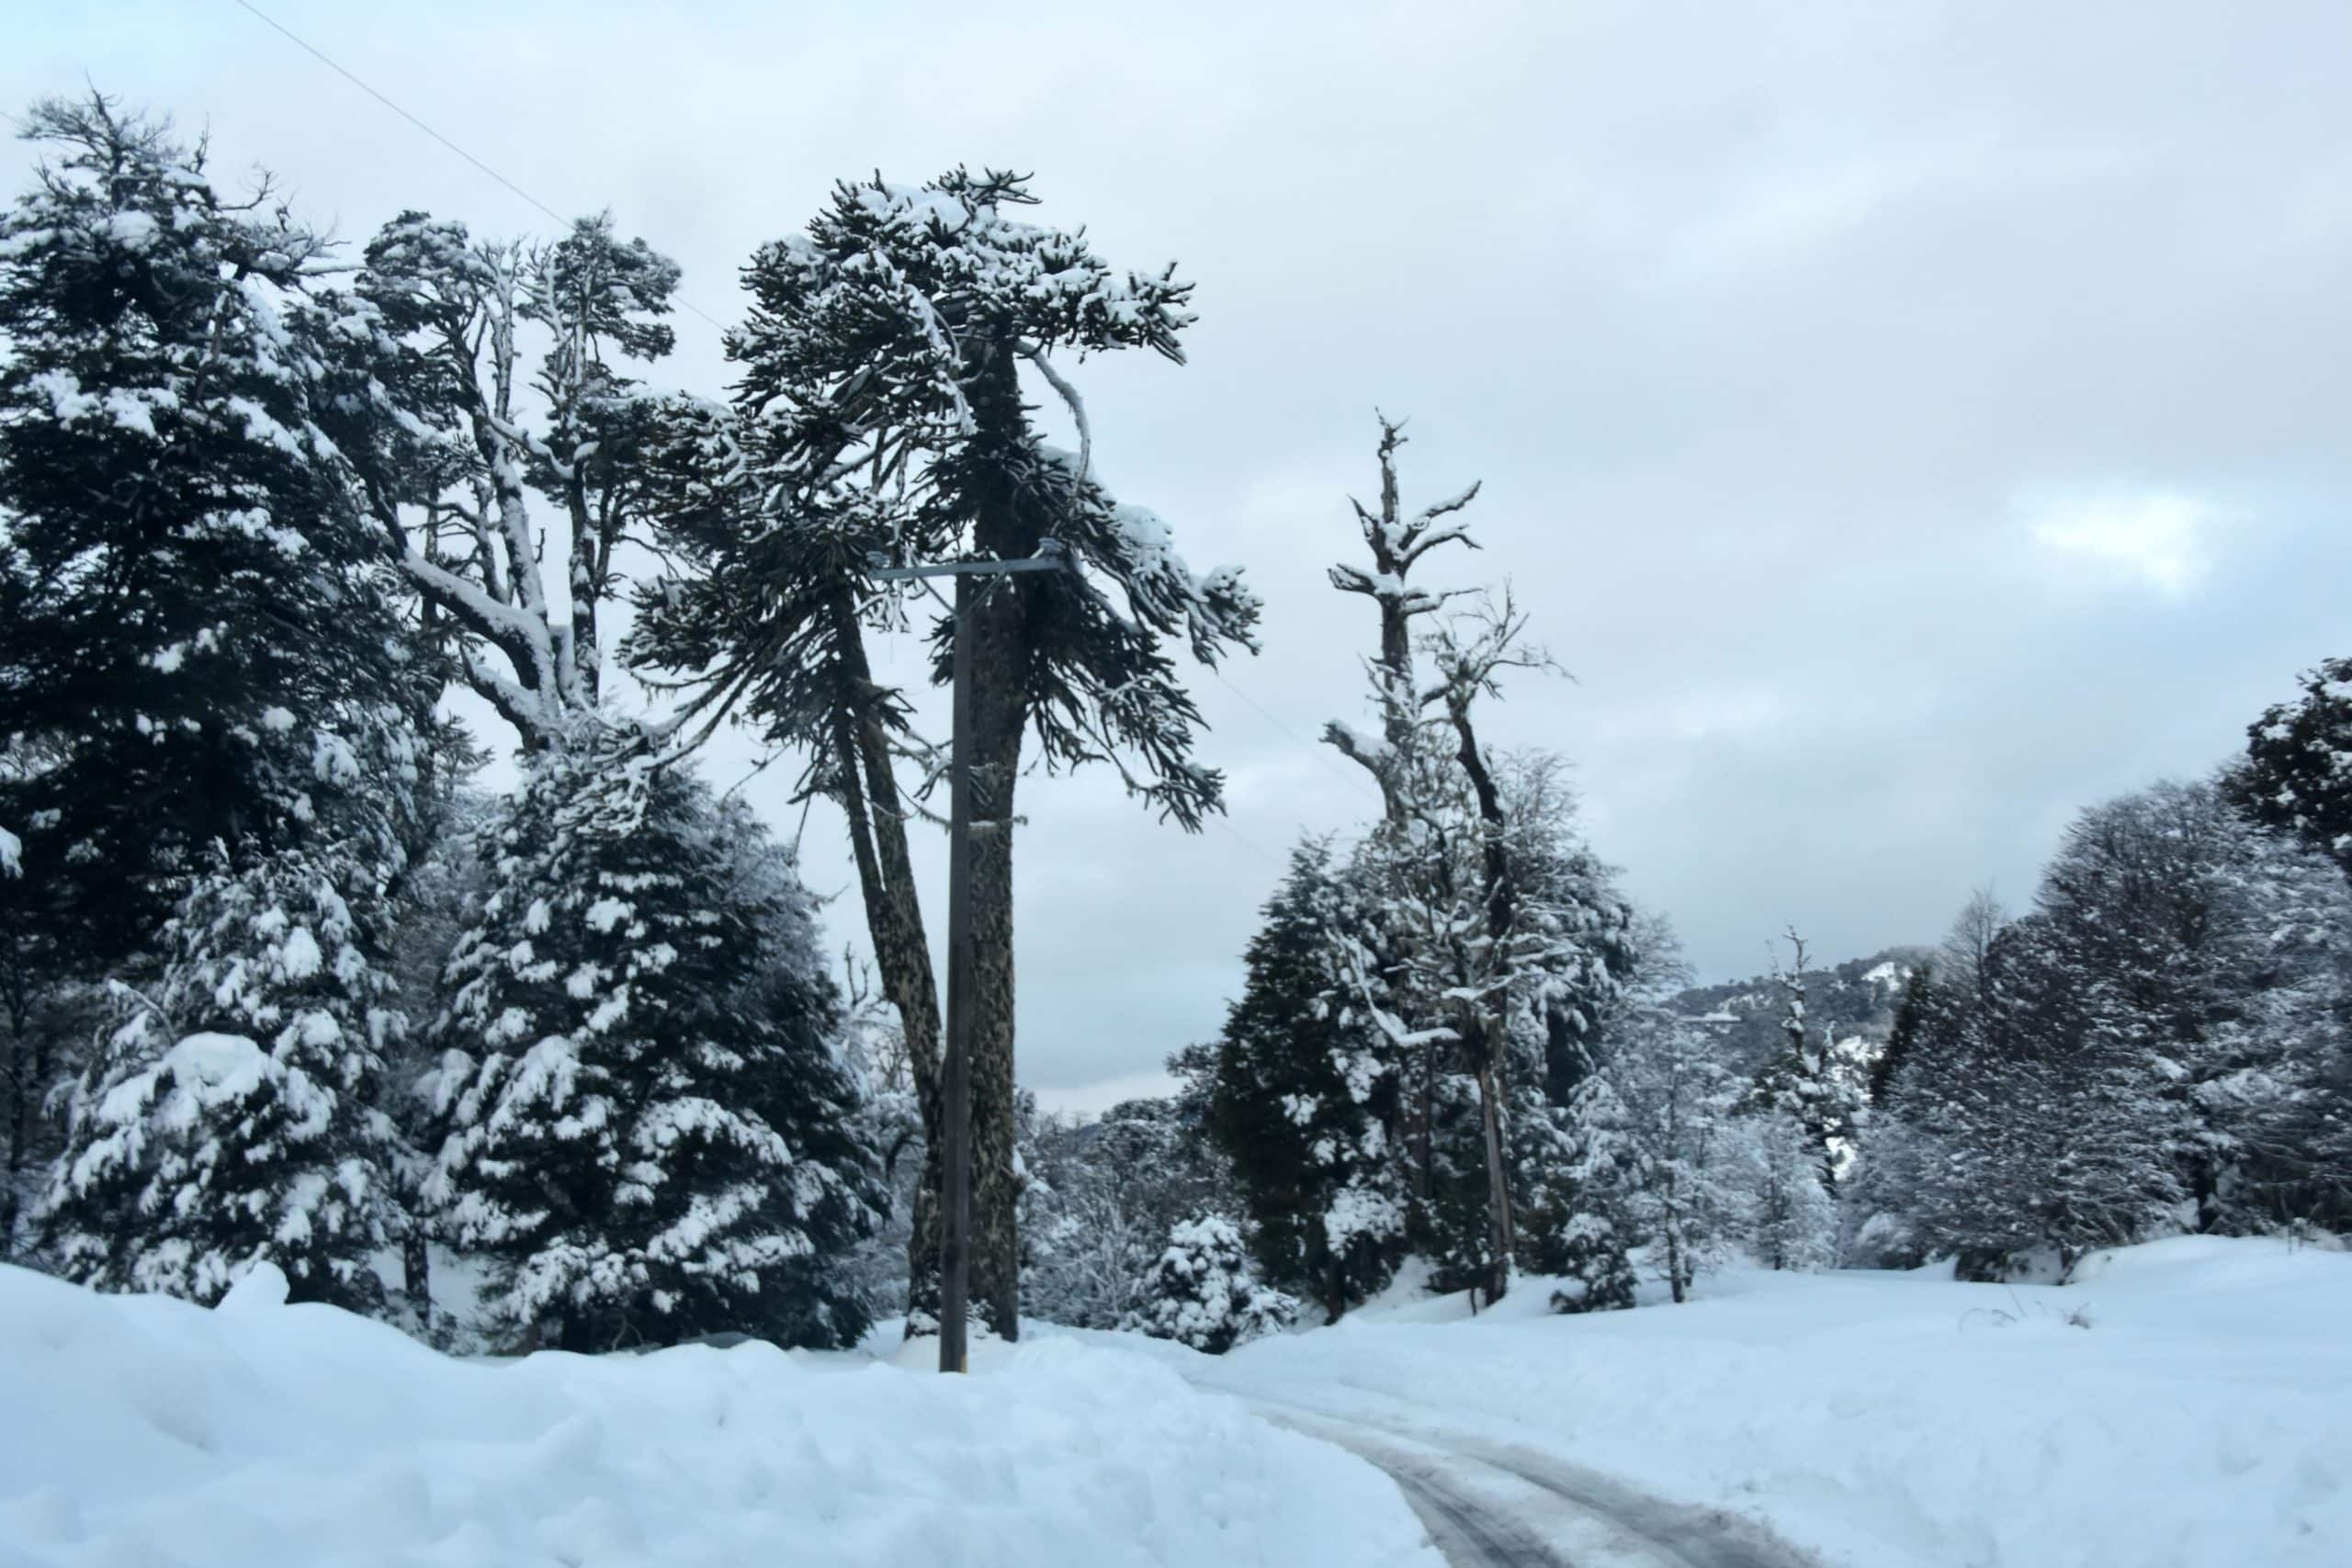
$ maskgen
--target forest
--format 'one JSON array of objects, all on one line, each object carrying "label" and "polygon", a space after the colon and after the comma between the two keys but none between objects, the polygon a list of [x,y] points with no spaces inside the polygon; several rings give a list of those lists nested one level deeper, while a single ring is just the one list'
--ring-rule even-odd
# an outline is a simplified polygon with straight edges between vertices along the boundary
[{"label": "forest", "polygon": [[[27,110],[40,171],[0,220],[0,1258],[96,1288],[214,1302],[266,1261],[305,1300],[381,1319],[447,1349],[616,1351],[736,1334],[817,1348],[937,1327],[942,1181],[943,915],[918,897],[916,848],[944,825],[947,757],[883,649],[947,680],[956,610],[898,568],[1055,558],[973,595],[972,1297],[986,1333],[1018,1339],[1023,1319],[1156,1335],[1209,1351],[1339,1319],[1388,1292],[1542,1292],[1561,1314],[1627,1308],[1646,1283],[1678,1302],[1733,1259],[1795,1271],[1955,1264],[1962,1280],[2058,1280],[2092,1250],[2177,1235],[2314,1235],[2352,1225],[2352,657],[2311,671],[2213,771],[2084,807],[2019,909],[1976,894],[1939,942],[1826,961],[1791,928],[1768,975],[1701,987],[1665,910],[1639,907],[1580,814],[1573,749],[1498,745],[1494,706],[1562,670],[1530,609],[1542,583],[1479,549],[1476,482],[1422,483],[1401,418],[1368,420],[1365,482],[1328,576],[1361,617],[1363,685],[1328,694],[1323,748],[1374,806],[1351,830],[1290,845],[1220,1032],[1171,1057],[1176,1091],[1080,1120],[1040,1112],[1016,1066],[1014,869],[1024,775],[1097,769],[1168,832],[1200,831],[1227,789],[1189,682],[1273,633],[1241,569],[1193,570],[1163,520],[1105,487],[1080,383],[1090,360],[1121,351],[1182,366],[1193,288],[1173,265],[1114,263],[1023,174],[958,168],[913,185],[863,175],[743,262],[721,388],[665,388],[681,270],[605,214],[519,236],[417,210],[339,243],[267,181],[223,181],[170,121],[94,93]],[[708,774],[706,744],[724,730],[753,736],[848,838],[855,897],[827,902],[803,883],[793,840]]]}]

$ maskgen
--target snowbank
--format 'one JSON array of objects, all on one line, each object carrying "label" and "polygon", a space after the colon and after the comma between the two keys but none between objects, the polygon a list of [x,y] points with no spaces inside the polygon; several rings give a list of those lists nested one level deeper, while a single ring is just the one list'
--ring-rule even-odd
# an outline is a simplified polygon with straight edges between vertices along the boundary
[{"label": "snowbank", "polygon": [[1063,1340],[990,1350],[983,1375],[951,1380],[861,1358],[789,1354],[761,1345],[597,1359],[547,1353],[508,1362],[447,1359],[386,1327],[324,1307],[283,1305],[282,1280],[250,1276],[213,1312],[163,1298],[103,1296],[18,1269],[0,1267],[0,1562],[244,1568],[561,1562],[591,1568],[780,1562],[863,1565],[1374,1564],[1437,1568],[1419,1525],[1389,1482],[1348,1456],[1260,1423],[1231,1401],[1193,1390],[1157,1358]]},{"label": "snowbank", "polygon": [[1968,1568],[2341,1568],[2352,1550],[2352,1256],[2259,1240],[2183,1237],[2086,1260],[2068,1288],[1964,1285],[1929,1273],[1802,1276],[1744,1272],[1702,1282],[1707,1296],[1688,1305],[1568,1318],[1544,1314],[1545,1282],[1527,1280],[1495,1312],[1472,1320],[1461,1297],[1392,1303],[1334,1328],[1257,1344],[1186,1370],[1214,1385],[1432,1434],[1459,1433],[1544,1450],[1679,1501],[1733,1508],[1838,1564]]}]

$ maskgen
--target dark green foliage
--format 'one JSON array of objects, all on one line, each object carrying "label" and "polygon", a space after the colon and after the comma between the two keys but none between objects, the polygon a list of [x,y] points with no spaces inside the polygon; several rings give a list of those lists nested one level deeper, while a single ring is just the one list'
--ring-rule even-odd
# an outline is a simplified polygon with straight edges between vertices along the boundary
[{"label": "dark green foliage", "polygon": [[2295,703],[2274,705],[2249,728],[2246,759],[2229,776],[2232,797],[2262,824],[2291,831],[2352,875],[2352,658],[2337,658],[2302,674],[2303,696]]},{"label": "dark green foliage", "polygon": [[1868,1100],[1873,1108],[1884,1105],[1893,1082],[1917,1048],[1920,1034],[1927,1026],[1927,1013],[1935,995],[1933,965],[1922,963],[1908,975],[1884,1045],[1872,1062],[1868,1079]]},{"label": "dark green foliage", "polygon": [[857,1089],[834,1049],[840,1023],[837,994],[819,966],[810,899],[748,814],[721,810],[688,774],[657,761],[628,730],[597,728],[535,758],[523,796],[495,829],[490,897],[450,963],[455,997],[438,1032],[448,1053],[438,1096],[448,1128],[428,1190],[450,1240],[495,1260],[488,1307],[518,1330],[551,1321],[566,1347],[594,1349],[732,1329],[815,1347],[854,1343],[868,1324],[865,1303],[838,1284],[830,1264],[871,1231],[881,1195],[870,1151],[858,1143]]},{"label": "dark green foliage", "polygon": [[1317,1301],[1332,1318],[1382,1287],[1394,1272],[1403,1244],[1391,1132],[1399,1117],[1397,1077],[1383,1062],[1366,1021],[1332,996],[1330,925],[1344,917],[1346,897],[1327,844],[1309,840],[1294,850],[1287,876],[1263,909],[1263,923],[1247,949],[1244,992],[1231,1008],[1206,1076],[1207,1129],[1228,1161],[1251,1222],[1253,1249],[1269,1280]]},{"label": "dark green foliage", "polygon": [[239,873],[222,863],[200,876],[165,935],[168,959],[161,979],[144,994],[119,989],[122,1021],[73,1091],[70,1134],[37,1216],[46,1251],[65,1276],[106,1289],[164,1292],[211,1303],[253,1263],[274,1262],[288,1277],[294,1297],[375,1312],[384,1303],[374,1259],[401,1231],[394,1188],[396,1131],[381,1109],[384,1045],[401,1027],[389,1005],[393,984],[367,956],[382,934],[365,931],[344,894],[366,874],[355,863],[289,850]]},{"label": "dark green foliage", "polygon": [[25,874],[0,886],[6,925],[67,933],[74,962],[101,967],[145,947],[211,844],[238,858],[355,829],[325,810],[324,795],[367,769],[415,767],[387,747],[430,701],[381,577],[387,548],[361,514],[347,462],[327,436],[329,342],[349,304],[322,288],[312,271],[326,247],[265,196],[232,207],[208,184],[200,153],[98,97],[35,107],[28,134],[50,153],[35,186],[0,221],[0,333],[11,349],[0,370],[0,543],[8,635],[0,644],[0,819],[23,836]]}]

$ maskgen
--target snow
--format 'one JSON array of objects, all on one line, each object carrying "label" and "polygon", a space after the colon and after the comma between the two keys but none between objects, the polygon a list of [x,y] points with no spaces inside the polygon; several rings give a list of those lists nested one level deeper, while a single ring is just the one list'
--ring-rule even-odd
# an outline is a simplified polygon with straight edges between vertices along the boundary
[{"label": "snow", "polygon": [[1194,1391],[1151,1354],[1062,1339],[976,1347],[974,1376],[951,1378],[922,1370],[936,1342],[917,1342],[895,1359],[787,1353],[760,1343],[595,1359],[549,1352],[509,1360],[449,1359],[387,1327],[321,1305],[281,1305],[284,1280],[255,1270],[211,1313],[168,1298],[101,1295],[18,1269],[0,1267],[0,1381],[9,1405],[0,1441],[0,1556],[11,1564],[173,1564],[175,1568],[571,1563],[610,1568],[785,1562],[879,1568],[1276,1564],[1440,1568],[1417,1522],[1389,1482],[1347,1454],[1256,1420],[1233,1400]]},{"label": "snow", "polygon": [[1941,1270],[1797,1276],[1745,1270],[1702,1279],[1693,1303],[1571,1317],[1547,1315],[1551,1281],[1522,1279],[1498,1306],[1473,1319],[1464,1299],[1392,1292],[1329,1329],[1257,1342],[1221,1359],[1186,1358],[1186,1374],[1210,1385],[1398,1428],[1520,1444],[1613,1475],[1656,1495],[1756,1518],[1828,1564],[1874,1568],[2302,1568],[2343,1563],[2352,1525],[2352,1255],[2263,1239],[2181,1237],[2085,1258],[2068,1288],[1960,1284]]},{"label": "snow", "polygon": [[5,828],[0,828],[0,876],[20,876],[22,873],[22,845],[20,837]]}]

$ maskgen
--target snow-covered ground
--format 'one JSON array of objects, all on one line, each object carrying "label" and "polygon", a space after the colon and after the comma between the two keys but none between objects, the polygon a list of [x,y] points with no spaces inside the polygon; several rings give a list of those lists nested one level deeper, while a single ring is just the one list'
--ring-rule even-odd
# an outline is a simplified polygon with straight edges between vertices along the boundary
[{"label": "snow-covered ground", "polygon": [[2263,1241],[2182,1238],[2092,1259],[2070,1288],[1967,1286],[1930,1274],[1719,1275],[1691,1305],[1555,1318],[1534,1280],[1489,1314],[1405,1289],[1341,1324],[1208,1358],[1158,1342],[1037,1327],[1022,1347],[976,1346],[976,1376],[945,1380],[921,1370],[927,1347],[875,1358],[690,1348],[643,1357],[451,1359],[383,1327],[244,1288],[215,1313],[161,1299],[105,1296],[0,1268],[0,1564],[661,1564],[730,1563],[1436,1565],[1399,1494],[1354,1458],[1264,1423],[1198,1383],[1255,1399],[1314,1429],[1420,1434],[1430,1449],[1541,1456],[1672,1502],[1732,1510],[1831,1564],[1872,1568],[2339,1568],[2352,1550],[2352,1256]]},{"label": "snow-covered ground", "polygon": [[1747,1515],[1828,1562],[1871,1568],[2340,1568],[2352,1562],[2352,1256],[2260,1240],[2180,1237],[2086,1260],[2083,1282],[2065,1288],[1965,1285],[1929,1273],[1798,1276],[1741,1271],[1704,1280],[1693,1303],[1566,1319],[1547,1315],[1542,1282],[1528,1280],[1494,1312],[1470,1321],[1464,1299],[1392,1299],[1327,1329],[1184,1364],[1193,1378],[1270,1401],[1440,1438],[1513,1444],[1620,1478],[1654,1495]]},{"label": "snow-covered ground", "polygon": [[0,1267],[0,1564],[101,1564],[112,1568],[322,1568],[364,1564],[688,1568],[771,1563],[1009,1568],[1012,1565],[1350,1564],[1437,1568],[1419,1524],[1391,1484],[1360,1460],[1251,1418],[1237,1402],[1192,1388],[1153,1355],[1061,1339],[982,1349],[976,1376],[953,1380],[865,1358],[797,1356],[758,1345],[596,1359],[548,1353],[514,1360],[451,1359],[384,1327],[327,1308],[283,1305],[262,1280],[246,1281],[215,1312],[161,1298],[102,1296],[21,1270]]}]

